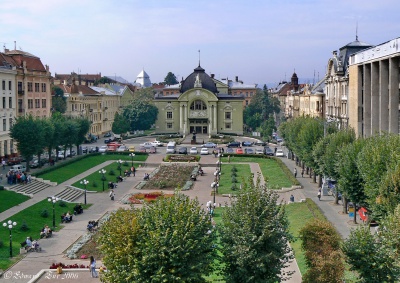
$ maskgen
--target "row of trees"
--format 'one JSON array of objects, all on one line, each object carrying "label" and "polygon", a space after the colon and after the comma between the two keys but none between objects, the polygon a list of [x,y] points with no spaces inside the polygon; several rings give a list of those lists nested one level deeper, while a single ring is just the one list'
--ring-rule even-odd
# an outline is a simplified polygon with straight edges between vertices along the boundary
[{"label": "row of trees", "polygon": [[29,172],[29,161],[32,159],[33,155],[38,155],[39,159],[46,149],[50,157],[53,149],[56,149],[56,157],[57,159],[59,149],[64,149],[64,156],[66,149],[71,149],[74,145],[79,147],[85,140],[90,127],[90,121],[84,118],[70,118],[62,116],[60,113],[55,113],[52,117],[46,118],[27,116],[18,117],[10,130],[10,137],[16,142],[19,154],[26,158],[27,165],[26,167]]},{"label": "row of trees", "polygon": [[[399,232],[400,196],[399,192],[400,182],[400,136],[388,134],[366,138],[357,138],[352,129],[338,130],[333,124],[310,117],[301,117],[281,125],[280,130],[289,149],[299,158],[299,162],[304,166],[310,167],[312,172],[334,178],[337,182],[337,191],[341,193],[344,199],[344,208],[347,213],[347,200],[368,208],[369,218],[379,221],[380,228],[378,233],[371,233],[369,226],[362,226],[351,232],[350,237],[342,244],[342,252],[353,270],[357,271],[362,282],[397,282],[400,278],[400,241]],[[353,220],[356,222],[356,212]]]},{"label": "row of trees", "polygon": [[214,272],[223,276],[226,282],[253,282],[279,282],[291,274],[281,274],[282,269],[292,257],[288,241],[291,237],[288,232],[288,226],[284,205],[276,205],[278,196],[271,190],[259,185],[247,185],[230,207],[226,207],[223,212],[222,222],[216,227],[212,227],[209,214],[202,209],[197,199],[192,200],[187,196],[178,192],[172,197],[159,199],[155,202],[140,209],[120,210],[113,214],[106,223],[102,225],[99,241],[101,250],[104,255],[103,261],[109,270],[104,276],[104,282],[206,282],[206,277]]},{"label": "row of trees", "polygon": [[276,129],[275,123],[274,114],[280,112],[279,100],[271,96],[268,92],[266,85],[264,85],[263,90],[258,88],[256,94],[252,98],[250,103],[244,110],[243,116],[245,125],[251,130],[255,131],[259,131],[263,137],[270,137]]}]

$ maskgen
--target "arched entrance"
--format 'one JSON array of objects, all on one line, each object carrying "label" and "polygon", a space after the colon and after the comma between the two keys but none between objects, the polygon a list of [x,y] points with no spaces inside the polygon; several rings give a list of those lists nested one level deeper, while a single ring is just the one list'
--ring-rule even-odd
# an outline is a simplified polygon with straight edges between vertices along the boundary
[{"label": "arched entrance", "polygon": [[193,101],[190,105],[189,110],[189,127],[190,133],[207,134],[208,132],[208,128],[209,122],[207,110],[207,104],[202,100],[198,99]]}]

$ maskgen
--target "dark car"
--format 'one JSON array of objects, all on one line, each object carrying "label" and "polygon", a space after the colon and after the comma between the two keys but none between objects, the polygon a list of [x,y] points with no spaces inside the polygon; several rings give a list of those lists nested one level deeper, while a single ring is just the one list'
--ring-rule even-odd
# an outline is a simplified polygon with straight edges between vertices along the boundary
[{"label": "dark car", "polygon": [[255,153],[254,149],[250,148],[246,148],[245,151],[246,154],[254,154]]},{"label": "dark car", "polygon": [[255,145],[260,146],[266,146],[266,142],[259,140],[255,142]]},{"label": "dark car", "polygon": [[46,162],[41,159],[40,164],[38,159],[34,159],[30,161],[29,164],[30,168],[37,168],[43,166]]},{"label": "dark car", "polygon": [[107,133],[106,134],[105,132],[104,137],[111,137],[111,133],[109,132]]},{"label": "dark car", "polygon": [[238,142],[234,141],[236,142],[232,142],[227,145],[228,148],[235,147],[239,147],[242,145],[240,144],[242,143]]},{"label": "dark car", "polygon": [[243,141],[242,144],[242,146],[252,146],[253,144],[253,142],[247,141]]},{"label": "dark car", "polygon": [[180,149],[179,147],[178,153],[181,154],[187,154],[187,147],[181,147]]},{"label": "dark car", "polygon": [[105,143],[107,144],[112,142],[115,140],[111,138],[108,139],[105,139],[104,142]]},{"label": "dark car", "polygon": [[23,160],[23,158],[19,157],[12,157],[7,160],[7,165],[11,166],[14,165],[20,164]]},{"label": "dark car", "polygon": [[267,147],[264,147],[264,153],[269,156],[274,156],[274,152],[271,148]]},{"label": "dark car", "polygon": [[231,154],[235,153],[234,149],[230,148],[228,148],[224,151],[226,152],[224,153]]}]

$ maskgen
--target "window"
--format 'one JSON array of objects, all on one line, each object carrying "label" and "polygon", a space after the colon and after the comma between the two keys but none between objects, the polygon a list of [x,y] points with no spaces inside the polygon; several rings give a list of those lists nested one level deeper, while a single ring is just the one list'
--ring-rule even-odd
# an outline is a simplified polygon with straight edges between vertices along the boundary
[{"label": "window", "polygon": [[12,90],[12,81],[9,81],[9,90]]},{"label": "window", "polygon": [[231,129],[231,123],[225,123],[225,128],[227,129]]},{"label": "window", "polygon": [[253,95],[253,92],[250,92],[250,97],[254,96]]},{"label": "window", "polygon": [[23,90],[23,85],[21,81],[19,81],[18,84],[18,93],[22,92]]},{"label": "window", "polygon": [[33,92],[33,83],[32,82],[28,82],[27,87],[28,85],[28,92]]},{"label": "window", "polygon": [[13,118],[9,118],[9,129],[11,129],[13,124]]},{"label": "window", "polygon": [[6,90],[6,82],[4,79],[2,82],[2,90]]},{"label": "window", "polygon": [[249,103],[249,101],[248,100],[245,101],[246,105],[247,107]]},{"label": "window", "polygon": [[172,129],[172,123],[167,123],[167,129]]},{"label": "window", "polygon": [[197,100],[193,102],[192,103],[190,107],[191,110],[206,110],[207,108],[206,104],[201,100]]},{"label": "window", "polygon": [[35,99],[35,108],[40,108],[40,99]]},{"label": "window", "polygon": [[172,119],[172,112],[167,112],[167,119]]},{"label": "window", "polygon": [[39,83],[35,83],[35,92],[39,92],[40,90],[40,84]]},{"label": "window", "polygon": [[3,131],[6,131],[6,119],[3,119]]},{"label": "window", "polygon": [[46,83],[43,83],[41,84],[42,92],[46,92]]},{"label": "window", "polygon": [[12,105],[12,97],[9,97],[9,108],[10,108],[14,107]]},{"label": "window", "polygon": [[225,118],[226,120],[230,120],[231,118],[231,112],[225,112]]},{"label": "window", "polygon": [[6,99],[4,96],[2,99],[2,105],[3,107],[1,108],[5,109],[6,107]]},{"label": "window", "polygon": [[33,99],[28,99],[28,109],[32,109],[33,107]]},{"label": "window", "polygon": [[42,108],[46,108],[47,107],[46,104],[46,99],[42,99]]}]

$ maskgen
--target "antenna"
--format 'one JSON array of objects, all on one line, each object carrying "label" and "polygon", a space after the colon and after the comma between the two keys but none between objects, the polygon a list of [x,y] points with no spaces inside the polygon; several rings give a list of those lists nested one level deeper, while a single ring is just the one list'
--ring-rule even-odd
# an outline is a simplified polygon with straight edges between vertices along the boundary
[{"label": "antenna", "polygon": [[200,57],[201,53],[200,55],[200,50],[198,50],[199,56],[199,67],[200,65],[200,61],[201,55]]},{"label": "antenna", "polygon": [[356,23],[356,41],[358,41],[358,20]]},{"label": "antenna", "polygon": [[14,50],[16,50],[16,41],[14,41]]},{"label": "antenna", "polygon": [[315,83],[315,70],[314,71],[313,82],[313,86]]}]

